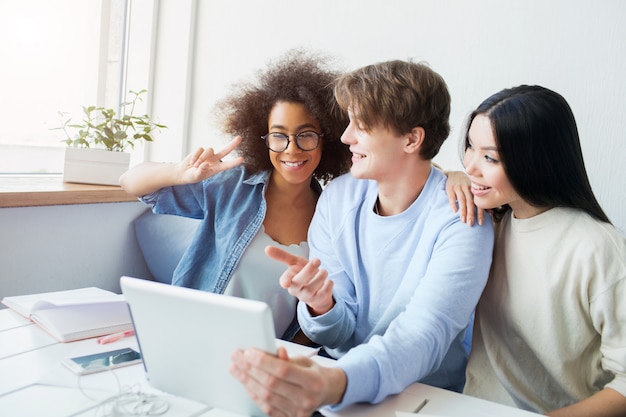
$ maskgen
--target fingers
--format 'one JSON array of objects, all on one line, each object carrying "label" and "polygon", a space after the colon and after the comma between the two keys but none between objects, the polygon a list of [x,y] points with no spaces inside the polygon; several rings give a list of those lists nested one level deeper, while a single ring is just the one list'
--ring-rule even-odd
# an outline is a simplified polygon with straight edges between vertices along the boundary
[{"label": "fingers", "polygon": [[280,248],[272,246],[268,246],[264,249],[267,256],[275,260],[286,264],[289,266],[295,265],[299,265],[303,266],[308,263],[308,259],[292,254]]},{"label": "fingers", "polygon": [[269,379],[261,373],[259,369],[255,368],[251,363],[247,361],[246,356],[243,351],[237,351],[232,356],[233,361],[229,370],[232,376],[239,380],[243,385],[247,393],[257,404],[265,414],[272,416],[288,416],[286,412],[282,411],[290,408],[288,400],[280,391],[272,391],[265,381]]},{"label": "fingers", "polygon": [[224,158],[224,157],[228,155],[241,143],[242,139],[240,136],[238,136],[232,140],[221,149],[217,152],[215,154],[220,160]]},{"label": "fingers", "polygon": [[180,165],[181,178],[183,183],[191,183],[204,180],[220,172],[231,169],[243,163],[244,157],[238,157],[225,160],[221,159],[227,155],[241,142],[241,138],[237,137],[217,153],[211,148],[199,148],[187,156]]},{"label": "fingers", "polygon": [[285,348],[279,348],[276,357],[252,348],[244,351],[238,350],[232,354],[231,374],[242,383],[249,394],[266,414],[273,416],[310,416],[311,412],[317,407],[317,402],[313,403],[316,405],[303,408],[303,403],[313,402],[310,398],[307,402],[308,393],[306,388],[309,378],[307,369],[314,363],[309,358],[298,358],[297,362],[292,362],[288,357]]},{"label": "fingers", "polygon": [[323,283],[323,285],[319,287],[315,293],[311,295],[309,300],[307,303],[310,312],[312,316],[317,316],[325,314],[333,308],[335,303],[332,290],[334,285],[333,281],[326,279]]},{"label": "fingers", "polygon": [[469,187],[462,187],[461,191],[462,193],[465,207],[466,217],[466,223],[471,227],[474,223],[474,212],[473,195]]},{"label": "fingers", "polygon": [[308,285],[315,280],[317,274],[321,272],[319,268],[320,262],[317,258],[304,264],[300,262],[296,264],[290,265],[288,269],[282,274],[279,280],[280,284],[283,288],[288,289],[291,295],[298,297],[300,292],[304,286]]},{"label": "fingers", "polygon": [[[332,295],[333,282],[328,279],[328,271],[319,268],[320,264],[319,260],[314,259],[302,268],[297,274],[293,275],[290,282],[281,281],[281,285],[288,290],[289,293],[308,305],[310,311],[314,316],[324,314],[330,310],[334,304],[333,293]],[[283,274],[282,278],[287,279],[289,274]]]},{"label": "fingers", "polygon": [[[212,170],[217,172],[229,169],[243,162],[243,157],[233,158],[226,161],[222,160],[231,153],[241,142],[242,138],[238,136],[217,152],[212,147],[206,148],[200,148],[194,152],[195,157],[193,159],[192,163],[194,167],[200,167],[200,165],[208,162]],[[220,170],[216,168],[221,166]]]},{"label": "fingers", "polygon": [[197,168],[201,166],[202,164],[207,163],[211,164],[212,163],[214,164],[220,161],[216,160],[213,148],[209,147],[210,148],[199,148],[204,150],[203,151],[197,158],[194,162],[193,166]]},{"label": "fingers", "polygon": [[477,211],[477,216],[479,226],[484,224],[485,214],[485,210],[482,208],[478,208]]},{"label": "fingers", "polygon": [[307,265],[308,261],[306,258],[301,257],[291,254],[283,249],[272,246],[266,246],[265,251],[267,256],[275,260],[286,264],[289,266],[279,278],[279,283],[283,288],[288,289],[291,285],[293,279],[296,274],[299,273],[303,266]]},{"label": "fingers", "polygon": [[184,167],[193,166],[195,165],[202,154],[204,153],[205,149],[201,147],[189,154],[181,161],[184,166]]},{"label": "fingers", "polygon": [[287,360],[289,359],[287,351],[283,346],[277,348],[277,352],[276,356],[280,359],[283,360]]},{"label": "fingers", "polygon": [[484,219],[484,213],[478,213],[478,219],[475,218],[474,204],[473,195],[471,191],[471,183],[467,175],[461,172],[453,171],[447,173],[448,179],[446,183],[446,191],[450,205],[453,207],[453,211],[458,211],[461,221],[466,223],[471,227],[477,219],[480,225]]},{"label": "fingers", "polygon": [[320,269],[321,263],[319,259],[314,259],[310,261],[305,258],[294,255],[282,249],[268,245],[265,249],[266,255],[273,259],[287,264],[290,267],[283,273],[279,279],[279,284],[291,294],[308,305],[314,315],[318,315],[323,314],[331,309],[334,304],[332,293],[333,283],[328,279],[328,271]]},{"label": "fingers", "polygon": [[447,193],[449,204],[453,212],[457,212],[458,208],[457,206],[456,195],[452,190],[446,189]]},{"label": "fingers", "polygon": [[462,222],[467,222],[468,218],[467,216],[468,214],[467,206],[465,197],[463,193],[456,187],[455,186],[453,192],[455,197],[454,197],[458,205],[458,210],[459,216]]},{"label": "fingers", "polygon": [[225,171],[239,165],[244,162],[244,158],[242,157],[239,157],[231,159],[225,161],[221,161],[219,165],[219,170],[221,171]]},{"label": "fingers", "polygon": [[308,263],[296,274],[292,278],[289,286],[287,287],[292,295],[296,295],[301,300],[306,302],[314,296],[326,281],[328,274],[326,270],[320,269],[319,270],[320,262],[317,258]]},{"label": "fingers", "polygon": [[[279,279],[279,284],[284,288],[289,290],[290,294],[306,302],[306,299],[302,299],[299,294],[303,287],[319,281],[318,274],[322,274],[321,280],[326,278],[328,272],[319,270],[320,262],[317,258],[309,262],[304,258],[298,258],[295,264],[290,265],[281,276]],[[302,261],[306,261],[303,265]]]}]

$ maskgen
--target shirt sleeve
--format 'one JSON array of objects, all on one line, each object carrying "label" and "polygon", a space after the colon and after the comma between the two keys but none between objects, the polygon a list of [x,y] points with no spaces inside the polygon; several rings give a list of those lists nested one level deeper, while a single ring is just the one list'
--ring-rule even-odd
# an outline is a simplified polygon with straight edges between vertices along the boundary
[{"label": "shirt sleeve", "polygon": [[626,397],[626,302],[626,239],[611,226],[603,225],[604,232],[594,239],[595,234],[588,233],[586,248],[589,258],[584,264],[584,273],[589,274],[590,282],[585,286],[585,290],[589,292],[589,314],[594,328],[600,335],[600,345],[601,363],[603,370],[613,374],[614,378],[606,384],[604,388],[611,388]]},{"label": "shirt sleeve", "polygon": [[199,219],[204,217],[205,202],[204,195],[204,181],[198,183],[165,187],[153,193],[141,197],[140,200],[146,204],[151,206],[154,213],[175,215]]},{"label": "shirt sleeve", "polygon": [[[334,282],[333,293],[336,303],[334,307],[324,315],[312,317],[305,303],[299,301],[298,308],[298,317],[303,332],[312,340],[327,347],[334,347],[340,345],[350,338],[354,331],[356,322],[357,302],[353,284],[343,268],[338,254],[333,248],[331,231],[333,227],[330,217],[331,211],[328,197],[329,193],[327,189],[321,195],[309,229],[309,244],[312,258],[317,257],[323,261],[322,267],[330,272],[328,278]],[[352,257],[348,253],[343,258]]]},{"label": "shirt sleeve", "polygon": [[594,325],[601,335],[602,367],[615,375],[614,379],[605,386],[618,392],[626,398],[626,327],[625,323],[626,311],[626,278],[617,282],[615,286],[605,291],[593,300],[590,305],[591,315]]}]

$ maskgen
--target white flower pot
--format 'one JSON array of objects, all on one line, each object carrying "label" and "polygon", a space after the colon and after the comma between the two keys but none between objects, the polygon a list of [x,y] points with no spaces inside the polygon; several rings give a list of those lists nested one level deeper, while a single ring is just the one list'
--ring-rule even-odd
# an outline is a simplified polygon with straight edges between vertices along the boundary
[{"label": "white flower pot", "polygon": [[63,182],[69,182],[119,186],[119,178],[125,171],[129,169],[130,161],[130,153],[110,151],[102,149],[84,148],[76,148],[66,147],[63,176]]}]

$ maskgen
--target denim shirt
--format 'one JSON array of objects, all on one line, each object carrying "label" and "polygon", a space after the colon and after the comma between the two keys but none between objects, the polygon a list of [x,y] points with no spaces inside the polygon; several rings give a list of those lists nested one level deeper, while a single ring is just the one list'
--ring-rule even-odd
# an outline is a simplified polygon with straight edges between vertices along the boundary
[{"label": "denim shirt", "polygon": [[[264,171],[250,175],[242,165],[234,168],[217,174],[208,179],[198,183],[165,187],[151,194],[142,197],[141,201],[151,206],[154,213],[176,215],[194,218],[201,220],[196,233],[173,273],[172,284],[217,293],[223,293],[245,250],[259,231],[266,213],[265,191],[272,171]],[[282,338],[290,339],[298,329],[296,317],[294,321]],[[321,193],[321,185],[313,178],[311,186],[316,192]]]}]

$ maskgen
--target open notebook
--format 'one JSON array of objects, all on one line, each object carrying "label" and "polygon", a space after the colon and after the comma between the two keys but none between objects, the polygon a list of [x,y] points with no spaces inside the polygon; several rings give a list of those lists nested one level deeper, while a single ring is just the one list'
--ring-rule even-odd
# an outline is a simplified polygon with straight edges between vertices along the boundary
[{"label": "open notebook", "polygon": [[272,314],[268,305],[262,302],[212,293],[129,277],[122,277],[120,282],[123,293],[129,305],[148,380],[153,387],[172,394],[195,400],[220,409],[251,416],[265,416],[244,390],[243,386],[227,372],[231,362],[230,355],[237,348],[256,347],[271,353],[276,352],[276,342]]},{"label": "open notebook", "polygon": [[109,291],[93,287],[28,295],[4,297],[1,302],[19,314],[28,318],[59,341],[66,342],[105,335],[132,329],[131,319],[123,296]]}]

